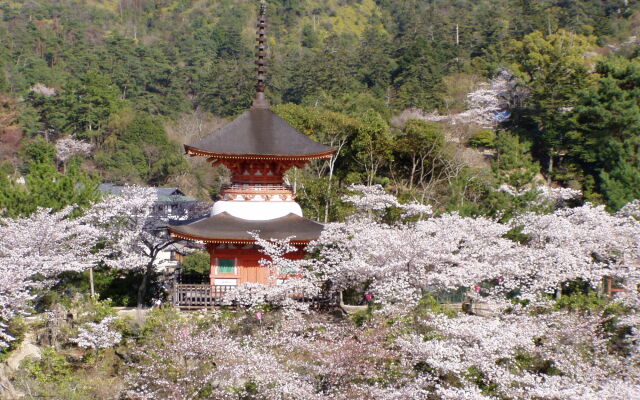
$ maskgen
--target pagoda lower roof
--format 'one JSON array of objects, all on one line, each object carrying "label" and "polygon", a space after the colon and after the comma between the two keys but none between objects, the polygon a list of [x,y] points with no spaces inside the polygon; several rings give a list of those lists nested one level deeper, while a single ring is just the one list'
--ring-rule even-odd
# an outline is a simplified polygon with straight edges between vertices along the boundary
[{"label": "pagoda lower roof", "polygon": [[218,159],[268,159],[301,160],[329,158],[336,150],[332,148],[316,142],[298,131],[268,108],[252,108],[241,115],[230,123],[207,136],[197,142],[185,146],[186,154],[206,156]]},{"label": "pagoda lower roof", "polygon": [[306,243],[316,239],[320,236],[324,225],[292,213],[282,217],[269,220],[248,220],[235,217],[225,212],[182,224],[169,225],[168,230],[174,238],[212,243],[254,243],[256,239],[248,232],[257,232],[261,238],[268,240],[281,240],[291,237],[291,243]]}]

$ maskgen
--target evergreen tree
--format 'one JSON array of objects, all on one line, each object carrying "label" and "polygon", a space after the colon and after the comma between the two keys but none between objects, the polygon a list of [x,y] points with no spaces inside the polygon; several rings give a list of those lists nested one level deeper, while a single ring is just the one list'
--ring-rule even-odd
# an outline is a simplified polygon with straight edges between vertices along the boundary
[{"label": "evergreen tree", "polygon": [[50,208],[54,211],[58,211],[69,205],[77,205],[81,209],[88,206],[99,198],[97,187],[99,180],[95,175],[87,173],[82,167],[79,159],[72,157],[64,173],[57,170],[54,158],[55,151],[53,146],[40,138],[26,145],[24,156],[27,160],[23,184],[19,179],[0,172],[0,215],[12,217],[27,216],[36,211],[38,207]]},{"label": "evergreen tree", "polygon": [[574,128],[571,134],[574,143],[573,154],[579,161],[587,174],[591,174],[599,184],[599,188],[611,208],[617,209],[632,200],[640,197],[640,134],[640,63],[637,59],[629,60],[621,58],[604,59],[597,64],[596,71],[600,76],[597,85],[580,92],[580,99],[573,116]]},{"label": "evergreen tree", "polygon": [[593,45],[593,39],[564,31],[549,35],[537,31],[527,35],[521,42],[513,42],[510,52],[514,63],[512,67],[527,86],[530,92],[524,104],[513,111],[513,121],[516,127],[533,141],[537,155],[546,162],[546,170],[550,178],[554,171],[554,161],[568,152],[567,123],[570,111],[576,102],[578,90],[589,86],[590,78],[585,53]]},{"label": "evergreen tree", "polygon": [[444,57],[441,53],[429,43],[423,40],[419,40],[408,50],[400,61],[394,81],[396,92],[393,101],[394,108],[401,109],[416,107],[428,111],[436,109],[442,105],[441,94],[443,90],[442,81],[443,71],[439,57]]}]

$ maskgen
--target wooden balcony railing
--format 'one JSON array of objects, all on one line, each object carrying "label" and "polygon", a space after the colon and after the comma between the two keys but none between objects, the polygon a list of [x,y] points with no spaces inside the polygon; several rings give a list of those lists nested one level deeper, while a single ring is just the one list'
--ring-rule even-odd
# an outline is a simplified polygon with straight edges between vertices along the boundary
[{"label": "wooden balcony railing", "polygon": [[186,309],[193,309],[210,308],[221,304],[221,300],[227,292],[234,290],[237,286],[220,286],[222,285],[211,286],[208,284],[175,284],[173,294],[173,302],[175,306]]},{"label": "wooden balcony railing", "polygon": [[[173,289],[173,305],[186,310],[207,309],[222,305],[222,301],[226,293],[230,292],[236,289],[234,285],[224,286],[220,285],[212,286],[208,284],[187,284],[175,283]],[[312,303],[319,306],[336,304],[337,299],[323,297],[313,298],[308,298],[301,294],[293,292],[287,296],[301,302]]]}]

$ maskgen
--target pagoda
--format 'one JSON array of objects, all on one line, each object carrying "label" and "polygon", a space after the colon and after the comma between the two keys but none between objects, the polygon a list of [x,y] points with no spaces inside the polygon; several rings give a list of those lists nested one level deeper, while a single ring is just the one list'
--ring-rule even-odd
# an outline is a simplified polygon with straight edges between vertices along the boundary
[{"label": "pagoda", "polygon": [[323,228],[321,224],[303,217],[301,208],[295,200],[295,195],[291,187],[285,184],[284,175],[292,167],[302,168],[313,159],[330,159],[336,150],[316,142],[299,132],[270,110],[268,101],[265,95],[266,67],[266,5],[264,1],[260,5],[257,28],[257,76],[256,93],[251,108],[230,123],[193,144],[185,145],[186,153],[192,156],[204,156],[213,166],[222,165],[231,170],[231,184],[223,186],[220,195],[220,200],[215,202],[208,217],[182,225],[170,225],[168,229],[174,238],[193,241],[204,242],[210,257],[210,283],[213,293],[218,293],[217,286],[226,288],[246,283],[271,283],[286,276],[271,277],[268,268],[260,266],[259,260],[266,257],[260,251],[251,232],[257,232],[262,239],[288,239],[299,250],[286,256],[292,259],[302,259],[305,255],[304,246],[311,241],[318,238]]}]

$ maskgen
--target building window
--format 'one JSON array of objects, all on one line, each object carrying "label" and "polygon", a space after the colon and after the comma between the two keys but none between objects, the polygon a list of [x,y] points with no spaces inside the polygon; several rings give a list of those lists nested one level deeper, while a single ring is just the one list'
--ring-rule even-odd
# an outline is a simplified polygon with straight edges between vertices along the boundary
[{"label": "building window", "polygon": [[218,273],[235,273],[235,260],[233,259],[218,259]]}]

